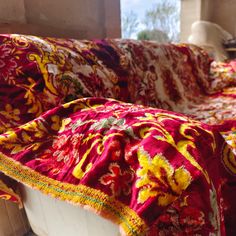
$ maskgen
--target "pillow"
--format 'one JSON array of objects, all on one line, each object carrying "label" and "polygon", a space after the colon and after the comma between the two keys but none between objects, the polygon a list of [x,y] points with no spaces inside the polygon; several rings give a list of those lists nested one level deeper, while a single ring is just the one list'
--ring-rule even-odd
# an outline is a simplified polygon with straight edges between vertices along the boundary
[{"label": "pillow", "polygon": [[210,22],[204,21],[197,21],[192,24],[191,30],[191,34],[188,40],[190,43],[194,44],[210,49],[210,55],[212,55],[216,61],[223,61],[228,58],[228,55],[223,46],[223,42],[232,38],[232,35],[223,29],[223,28],[216,24]]}]

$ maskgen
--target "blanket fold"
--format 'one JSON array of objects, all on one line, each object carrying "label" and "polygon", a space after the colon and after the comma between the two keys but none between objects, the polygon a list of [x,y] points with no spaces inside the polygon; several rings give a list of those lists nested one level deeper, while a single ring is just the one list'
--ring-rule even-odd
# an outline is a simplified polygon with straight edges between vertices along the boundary
[{"label": "blanket fold", "polygon": [[[222,190],[228,183],[228,178],[232,169],[229,163],[235,156],[228,147],[222,136],[210,126],[190,119],[185,116],[166,111],[99,98],[87,98],[73,101],[48,111],[39,117],[11,131],[6,132],[0,136],[0,170],[9,176],[15,179],[54,197],[84,206],[89,206],[97,212],[120,224],[127,235],[151,235],[157,232],[171,232],[173,222],[163,222],[163,214],[170,214],[170,206],[174,207],[175,211],[190,211],[197,225],[193,227],[180,221],[181,231],[188,233],[200,233],[204,235],[211,232],[224,232],[224,225],[219,223],[225,216],[222,212],[230,210],[223,208],[219,201],[223,201],[235,210],[228,198],[223,195]],[[204,200],[200,197],[204,192]],[[163,224],[168,224],[163,229]],[[193,207],[197,201],[197,205]]]},{"label": "blanket fold", "polygon": [[[235,191],[236,181],[236,120],[235,85],[233,80],[222,79],[223,74],[218,72],[227,64],[215,65],[203,50],[193,45],[180,44],[160,45],[153,42],[140,42],[132,40],[106,40],[84,41],[47,38],[19,35],[0,35],[0,171],[9,177],[59,199],[90,209],[120,225],[123,235],[151,236],[160,235],[236,235],[236,228],[233,221],[236,217]],[[0,198],[20,202],[20,198],[14,191],[14,186],[0,175]]]}]

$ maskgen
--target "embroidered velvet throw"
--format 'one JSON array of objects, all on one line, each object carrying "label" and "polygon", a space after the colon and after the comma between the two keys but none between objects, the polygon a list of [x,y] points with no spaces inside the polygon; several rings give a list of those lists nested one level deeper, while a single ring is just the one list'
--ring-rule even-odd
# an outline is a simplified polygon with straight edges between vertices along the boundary
[{"label": "embroidered velvet throw", "polygon": [[[209,73],[219,67],[211,67],[211,60],[203,50],[192,45],[179,44],[161,45],[155,43],[129,40],[109,40],[83,41],[47,38],[19,35],[0,35],[0,170],[4,175],[0,175],[0,197],[20,203],[20,198],[13,189],[9,177],[53,197],[88,208],[120,225],[122,235],[133,236],[178,235],[234,235],[236,231],[235,221],[236,217],[236,119],[236,88],[216,73]],[[214,75],[217,81],[222,80],[219,86],[214,86]]]}]

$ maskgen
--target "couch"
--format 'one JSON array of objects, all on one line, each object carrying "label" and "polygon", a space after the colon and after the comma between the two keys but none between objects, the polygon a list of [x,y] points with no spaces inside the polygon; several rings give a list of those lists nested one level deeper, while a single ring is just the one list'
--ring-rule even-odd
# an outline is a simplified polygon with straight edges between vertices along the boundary
[{"label": "couch", "polygon": [[[15,34],[1,36],[0,55],[0,94],[2,103],[0,105],[0,171],[25,185],[57,199],[81,206],[94,212],[120,226],[122,235],[213,235],[234,235],[236,231],[234,224],[236,213],[235,197],[236,169],[235,165],[236,145],[235,139],[236,91],[234,75],[234,63],[217,64],[202,48],[188,44],[172,44],[160,45],[154,42],[112,39],[88,41],[84,40],[45,38]],[[27,199],[23,199],[23,204],[27,205]],[[9,198],[13,195],[8,192]]]}]

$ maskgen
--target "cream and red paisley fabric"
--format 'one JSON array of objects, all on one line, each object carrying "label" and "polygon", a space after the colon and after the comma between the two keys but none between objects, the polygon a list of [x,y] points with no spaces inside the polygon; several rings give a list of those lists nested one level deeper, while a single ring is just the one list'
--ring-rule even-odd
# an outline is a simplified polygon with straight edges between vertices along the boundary
[{"label": "cream and red paisley fabric", "polygon": [[[159,45],[153,42],[145,42],[129,40],[108,40],[86,41],[69,40],[18,35],[0,35],[0,171],[8,176],[54,197],[83,206],[88,206],[101,215],[119,224],[125,234],[129,236],[184,235],[236,235],[235,221],[236,215],[236,167],[235,140],[236,89],[231,85],[222,86],[213,94],[211,89],[213,77],[209,78],[211,67],[211,61],[205,52],[193,45]],[[0,188],[0,197],[20,201],[18,197],[1,177]]]},{"label": "cream and red paisley fabric", "polygon": [[209,75],[210,85],[209,90],[212,90],[209,92],[214,93],[219,91],[223,91],[221,90],[228,87],[232,87],[236,86],[236,60],[230,60],[232,61],[220,62],[215,62],[217,61],[212,62],[210,69],[210,77]]},{"label": "cream and red paisley fabric", "polygon": [[[226,68],[225,64],[216,66],[202,49],[192,45],[180,44],[159,45],[154,42],[146,42],[131,40],[106,40],[88,41],[68,40],[17,35],[1,35],[0,40],[0,93],[4,102],[0,105],[0,111],[11,114],[10,121],[6,123],[0,118],[2,132],[34,118],[43,112],[60,104],[82,97],[108,97],[128,102],[166,109],[190,115],[201,121],[214,124],[235,117],[235,112],[232,108],[236,106],[235,97],[235,87],[229,87],[229,80],[222,81],[220,77],[222,68]],[[17,106],[12,104],[12,96]],[[19,103],[25,105],[21,110]],[[221,86],[217,86],[219,79]],[[212,88],[216,90],[212,94]]]}]

